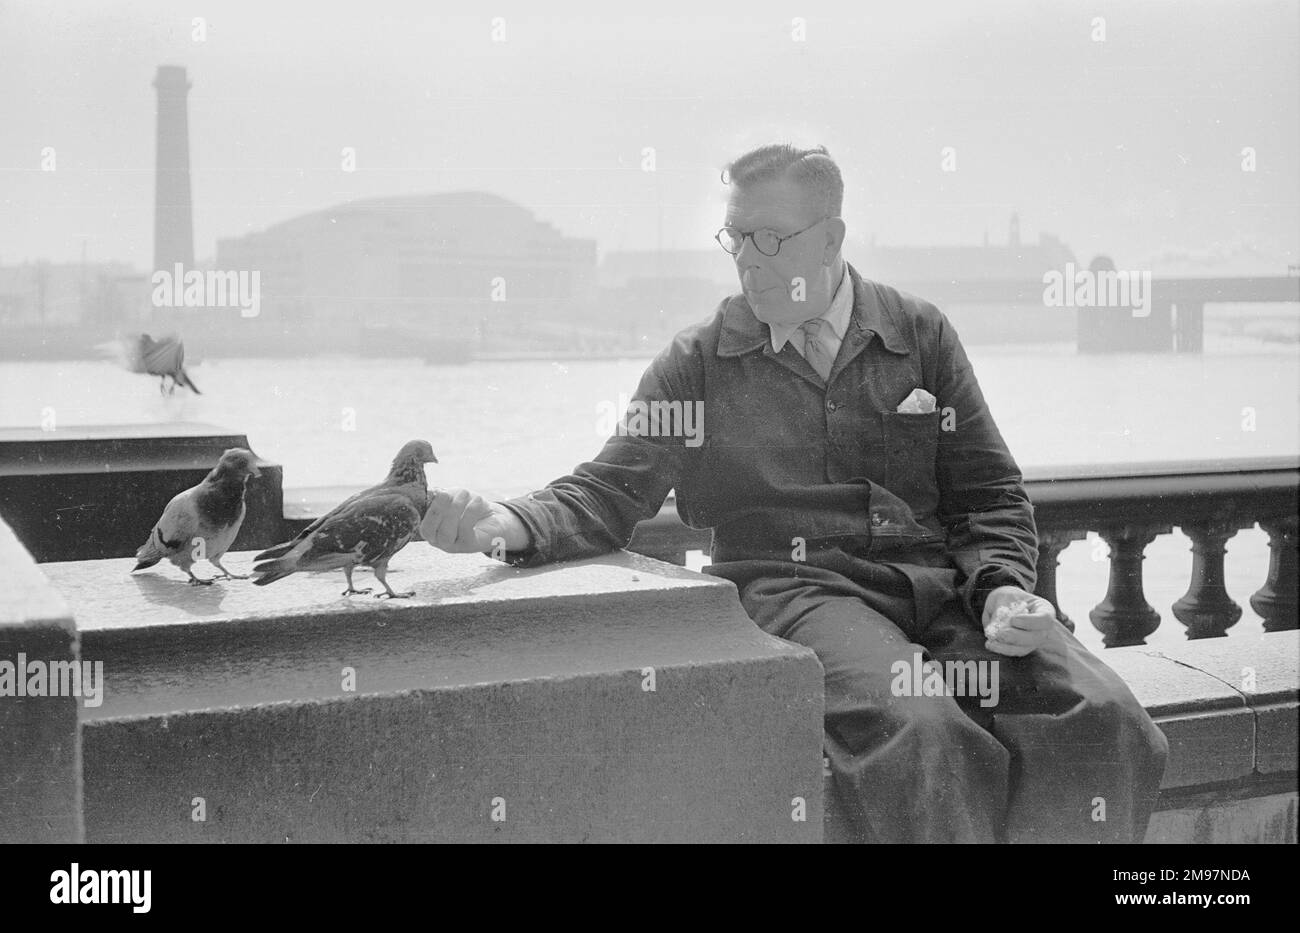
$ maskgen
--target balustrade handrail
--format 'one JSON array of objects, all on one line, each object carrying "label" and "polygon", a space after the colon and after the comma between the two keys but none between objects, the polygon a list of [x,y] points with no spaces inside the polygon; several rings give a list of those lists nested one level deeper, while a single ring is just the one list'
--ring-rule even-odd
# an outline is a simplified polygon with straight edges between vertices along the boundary
[{"label": "balustrade handrail", "polygon": [[1300,488],[1300,458],[1262,457],[1209,461],[1175,461],[1126,465],[1069,467],[1026,471],[1025,487],[1033,505],[1040,532],[1055,530],[1094,530],[1109,522],[1164,522],[1180,525],[1193,521],[1249,514],[1253,517],[1241,527],[1246,527],[1261,519],[1295,513],[1297,492]]},{"label": "balustrade handrail", "polygon": [[1025,480],[1033,482],[1072,479],[1092,479],[1146,476],[1175,476],[1193,474],[1217,474],[1294,469],[1300,469],[1300,452],[1293,455],[1274,455],[1247,457],[1145,461],[1028,466],[1022,470]]}]

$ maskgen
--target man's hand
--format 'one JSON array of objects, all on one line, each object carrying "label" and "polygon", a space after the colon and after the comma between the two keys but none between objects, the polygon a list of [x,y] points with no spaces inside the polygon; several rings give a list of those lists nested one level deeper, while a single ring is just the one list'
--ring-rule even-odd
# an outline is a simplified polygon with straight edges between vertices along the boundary
[{"label": "man's hand", "polygon": [[450,553],[459,553],[524,550],[532,545],[530,532],[514,513],[499,503],[489,502],[465,489],[431,490],[428,507],[420,527],[422,537],[432,545]]},{"label": "man's hand", "polygon": [[[1027,655],[1060,637],[1055,611],[1049,601],[1013,586],[1000,586],[990,593],[985,604],[982,622],[987,639],[986,648],[991,651],[1013,657]],[[1007,610],[999,615],[999,609]]]}]

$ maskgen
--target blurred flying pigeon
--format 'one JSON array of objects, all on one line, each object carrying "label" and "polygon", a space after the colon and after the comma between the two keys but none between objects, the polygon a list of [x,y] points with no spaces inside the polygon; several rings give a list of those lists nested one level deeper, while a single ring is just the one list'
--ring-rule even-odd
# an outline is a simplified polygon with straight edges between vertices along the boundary
[{"label": "blurred flying pigeon", "polygon": [[233,448],[225,451],[216,467],[197,485],[178,494],[170,500],[146,542],[137,552],[137,563],[132,572],[151,567],[165,557],[188,574],[191,585],[211,584],[214,580],[195,577],[191,567],[197,560],[206,559],[219,570],[224,578],[247,579],[247,575],[230,574],[219,562],[238,534],[246,513],[245,490],[248,476],[260,476],[253,453],[245,449]]},{"label": "blurred flying pigeon", "polygon": [[[149,334],[138,334],[99,345],[100,349],[116,359],[119,363],[131,372],[160,376],[160,393],[173,394],[177,386],[189,388],[196,394],[201,394],[184,369],[184,345],[176,336],[167,335],[155,341]],[[170,377],[171,385],[166,384]]]},{"label": "blurred flying pigeon", "polygon": [[413,596],[414,592],[397,593],[386,583],[388,561],[415,536],[427,506],[428,494],[424,464],[438,462],[429,442],[414,439],[404,445],[396,456],[386,479],[380,484],[356,494],[313,523],[292,540],[256,555],[253,571],[255,585],[266,585],[295,572],[343,570],[348,581],[344,596],[371,591],[353,588],[352,570],[359,565],[372,567],[376,578],[387,592],[377,597],[401,598]]}]

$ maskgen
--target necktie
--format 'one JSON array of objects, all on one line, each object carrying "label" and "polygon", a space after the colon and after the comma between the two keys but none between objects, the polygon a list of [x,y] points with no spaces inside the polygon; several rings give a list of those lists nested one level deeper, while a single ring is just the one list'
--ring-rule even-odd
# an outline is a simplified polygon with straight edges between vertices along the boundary
[{"label": "necktie", "polygon": [[804,348],[803,355],[812,367],[817,371],[824,381],[828,380],[833,363],[827,345],[821,337],[821,329],[827,322],[821,318],[814,318],[801,325],[799,329],[804,335]]}]

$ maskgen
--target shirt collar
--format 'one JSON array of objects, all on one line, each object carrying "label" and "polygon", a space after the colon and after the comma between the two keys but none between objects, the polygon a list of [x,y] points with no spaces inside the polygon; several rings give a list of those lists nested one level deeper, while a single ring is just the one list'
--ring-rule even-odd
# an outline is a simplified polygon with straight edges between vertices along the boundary
[{"label": "shirt collar", "polygon": [[[847,260],[846,269],[852,283],[854,303],[846,340],[856,340],[860,334],[867,340],[878,337],[886,349],[894,353],[906,355],[912,349],[901,334],[895,321],[896,316],[902,314],[898,292],[861,277]],[[762,348],[770,339],[769,328],[755,317],[743,294],[735,294],[721,304],[723,316],[716,353],[719,357],[733,357]]]},{"label": "shirt collar", "polygon": [[[842,277],[827,311],[820,316],[828,323],[835,334],[837,340],[842,341],[845,334],[853,307],[853,290],[851,278],[848,272],[848,265],[846,261],[842,265]],[[791,325],[783,324],[770,324],[769,329],[773,350],[779,352],[792,335],[802,326],[802,322]]]}]

